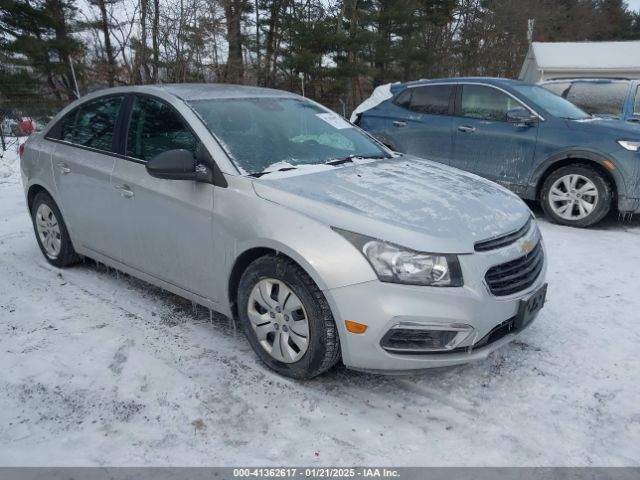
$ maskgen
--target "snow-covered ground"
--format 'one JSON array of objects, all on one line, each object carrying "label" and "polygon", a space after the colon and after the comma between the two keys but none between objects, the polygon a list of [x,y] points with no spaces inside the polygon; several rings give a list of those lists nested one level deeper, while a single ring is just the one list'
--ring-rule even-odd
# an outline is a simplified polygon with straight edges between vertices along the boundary
[{"label": "snow-covered ground", "polygon": [[312,464],[469,465],[640,465],[640,219],[622,223],[614,217],[591,231],[566,228],[540,221],[549,254],[549,301],[537,320],[518,340],[481,363],[405,377],[386,377],[353,372],[340,367],[313,381],[299,382],[279,377],[259,364],[245,339],[230,328],[226,318],[215,317],[211,324],[208,311],[142,282],[89,263],[61,271],[49,266],[38,250],[23,198],[14,152],[0,160],[0,465],[308,465]]}]

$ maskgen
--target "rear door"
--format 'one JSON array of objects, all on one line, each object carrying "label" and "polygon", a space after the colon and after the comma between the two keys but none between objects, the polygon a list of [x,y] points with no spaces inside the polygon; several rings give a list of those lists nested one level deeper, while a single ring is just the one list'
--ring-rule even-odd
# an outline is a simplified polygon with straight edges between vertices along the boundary
[{"label": "rear door", "polygon": [[437,84],[406,88],[394,101],[395,107],[391,116],[387,119],[386,136],[391,139],[392,147],[400,151],[443,163],[449,163],[452,154],[453,144],[453,103],[455,84]]},{"label": "rear door", "polygon": [[525,182],[534,156],[538,130],[537,124],[529,126],[507,122],[506,115],[509,110],[517,107],[528,108],[506,92],[491,86],[475,84],[460,84],[456,108],[454,151],[452,166],[475,173],[513,189]]},{"label": "rear door", "polygon": [[116,126],[124,99],[124,95],[115,95],[97,99],[83,104],[62,118],[48,133],[46,138],[56,143],[51,158],[61,211],[77,247],[82,247],[119,260],[120,254],[110,179],[115,164],[116,138]]},{"label": "rear door", "polygon": [[183,180],[168,180],[151,177],[145,169],[146,162],[158,154],[172,149],[187,149],[195,154],[198,143],[198,139],[175,109],[160,99],[145,95],[136,95],[131,109],[124,156],[117,159],[112,178],[112,191],[121,225],[119,232],[122,242],[124,263],[161,280],[207,298],[212,298],[214,273],[213,262],[213,227],[212,223],[213,185]]}]

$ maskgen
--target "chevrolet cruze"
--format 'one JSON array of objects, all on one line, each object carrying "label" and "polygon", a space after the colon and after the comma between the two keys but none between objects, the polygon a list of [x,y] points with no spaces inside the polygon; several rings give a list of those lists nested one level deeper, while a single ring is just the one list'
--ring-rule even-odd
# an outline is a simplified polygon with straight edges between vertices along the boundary
[{"label": "chevrolet cruze", "polygon": [[350,368],[382,372],[402,372],[479,360],[511,340],[532,322],[545,302],[545,246],[528,206],[508,190],[471,174],[419,158],[396,154],[329,110],[300,96],[276,90],[222,85],[165,85],[109,89],[84,97],[64,109],[42,132],[31,135],[21,155],[21,171],[27,201],[39,247],[50,264],[64,268],[87,256],[238,320],[260,360],[279,373],[297,378],[310,378],[327,370],[341,359]]}]

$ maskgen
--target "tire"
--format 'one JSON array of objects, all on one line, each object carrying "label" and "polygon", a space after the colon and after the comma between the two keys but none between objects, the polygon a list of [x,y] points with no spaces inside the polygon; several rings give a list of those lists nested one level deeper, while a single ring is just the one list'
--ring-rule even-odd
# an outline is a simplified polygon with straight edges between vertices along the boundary
[{"label": "tire", "polygon": [[[336,325],[329,306],[322,292],[306,272],[293,261],[283,256],[267,255],[256,260],[247,267],[240,280],[237,297],[240,324],[250,344],[262,362],[275,371],[282,375],[298,379],[309,379],[321,374],[336,364],[340,357],[340,344]],[[306,332],[304,327],[306,318]],[[299,304],[301,308],[295,309]]]},{"label": "tire", "polygon": [[[77,263],[80,259],[73,247],[67,229],[60,211],[54,201],[48,193],[42,191],[35,196],[31,210],[32,222],[37,242],[43,254],[49,263],[57,267],[66,267]],[[46,240],[54,237],[57,241],[53,245]],[[39,229],[38,222],[46,222],[45,227]],[[49,233],[44,236],[44,229]],[[57,225],[57,230],[52,225]]]},{"label": "tire", "polygon": [[609,212],[611,208],[613,195],[611,185],[607,179],[595,169],[586,165],[575,164],[560,168],[552,173],[545,179],[541,191],[540,203],[546,215],[552,222],[564,225],[582,228],[589,227],[601,221]]}]

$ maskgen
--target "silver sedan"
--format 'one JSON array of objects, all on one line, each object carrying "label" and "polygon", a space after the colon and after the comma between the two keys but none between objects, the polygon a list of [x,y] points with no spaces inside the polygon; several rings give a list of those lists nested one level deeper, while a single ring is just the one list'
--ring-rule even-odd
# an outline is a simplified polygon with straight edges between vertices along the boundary
[{"label": "silver sedan", "polygon": [[61,111],[42,132],[31,135],[21,156],[23,184],[38,243],[48,262],[64,268],[87,256],[239,320],[258,358],[279,373],[297,378],[312,378],[341,361],[350,368],[383,372],[402,372],[481,359],[522,332],[535,318],[545,301],[545,251],[540,233],[528,207],[509,191],[481,178],[428,160],[394,153],[328,109],[297,95],[275,90],[223,85],[167,85],[108,89],[82,98]]}]

